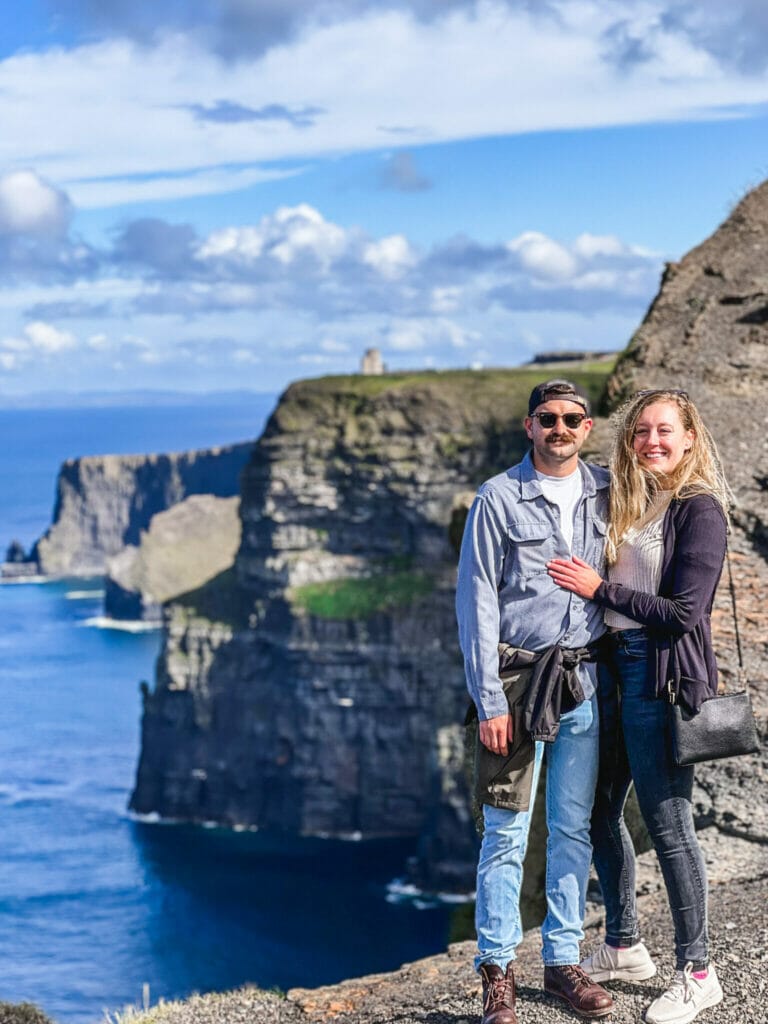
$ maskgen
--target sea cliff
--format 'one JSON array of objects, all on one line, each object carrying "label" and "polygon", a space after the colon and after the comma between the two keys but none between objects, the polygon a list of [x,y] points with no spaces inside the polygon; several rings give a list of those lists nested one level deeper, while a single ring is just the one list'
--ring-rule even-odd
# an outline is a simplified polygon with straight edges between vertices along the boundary
[{"label": "sea cliff", "polygon": [[245,443],[203,450],[171,454],[90,456],[65,461],[59,472],[52,525],[34,546],[31,558],[38,563],[40,572],[48,576],[87,576],[105,574],[108,560],[127,545],[138,545],[155,514],[168,509],[191,495],[206,494],[224,498],[237,497],[240,492],[240,474],[250,455],[253,444]]},{"label": "sea cliff", "polygon": [[[145,696],[141,757],[131,807],[167,818],[340,836],[421,835],[441,882],[465,885],[476,842],[465,792],[456,781],[463,754],[460,724],[467,702],[453,609],[456,550],[462,522],[462,496],[491,473],[519,459],[526,446],[521,423],[529,391],[542,375],[534,370],[329,378],[293,384],[281,399],[244,472],[241,502],[242,540],[233,571],[166,607],[164,640],[155,688]],[[573,371],[597,398],[602,390],[607,370]]]}]

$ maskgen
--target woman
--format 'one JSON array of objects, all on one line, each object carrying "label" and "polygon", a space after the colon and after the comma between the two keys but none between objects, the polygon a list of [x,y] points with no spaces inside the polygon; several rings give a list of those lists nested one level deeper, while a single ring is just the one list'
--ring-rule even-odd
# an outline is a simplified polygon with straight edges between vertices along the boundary
[{"label": "woman", "polygon": [[721,470],[714,443],[688,395],[676,390],[639,391],[621,412],[611,460],[612,479],[607,547],[608,581],[604,581],[588,564],[578,559],[551,561],[547,570],[559,585],[604,606],[608,629],[605,662],[600,666],[601,734],[600,773],[592,822],[593,857],[604,894],[606,913],[606,940],[581,966],[595,981],[645,979],[657,970],[640,938],[635,899],[634,850],[623,819],[623,807],[632,782],[663,873],[674,925],[676,972],[667,990],[648,1007],[644,1016],[648,1024],[683,1024],[722,1000],[722,990],[708,958],[706,870],[694,830],[691,802],[693,767],[678,767],[672,762],[668,733],[669,690],[692,711],[717,692],[717,669],[711,641],[710,612],[725,556],[729,491]]}]

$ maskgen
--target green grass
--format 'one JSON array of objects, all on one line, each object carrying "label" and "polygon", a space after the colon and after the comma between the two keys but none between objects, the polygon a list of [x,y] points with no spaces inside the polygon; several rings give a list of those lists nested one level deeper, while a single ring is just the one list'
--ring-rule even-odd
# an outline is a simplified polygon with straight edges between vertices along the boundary
[{"label": "green grass", "polygon": [[434,586],[434,578],[425,573],[404,570],[362,578],[346,578],[305,585],[292,590],[289,595],[295,605],[314,615],[322,618],[343,620],[368,618],[378,612],[409,606],[415,599],[429,594]]},{"label": "green grass", "polygon": [[461,369],[440,371],[430,370],[366,376],[361,374],[329,376],[298,381],[291,385],[288,392],[313,392],[317,395],[346,393],[373,398],[387,391],[399,391],[426,386],[470,396],[510,389],[527,394],[537,382],[561,375],[580,383],[591,391],[594,398],[598,398],[607,377],[614,368],[616,360],[612,360],[554,365],[475,370]]}]

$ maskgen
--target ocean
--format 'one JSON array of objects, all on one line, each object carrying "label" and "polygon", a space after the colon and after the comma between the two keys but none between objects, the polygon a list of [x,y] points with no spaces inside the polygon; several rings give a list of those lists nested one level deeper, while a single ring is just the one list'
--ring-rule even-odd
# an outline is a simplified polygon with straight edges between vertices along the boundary
[{"label": "ocean", "polygon": [[[137,821],[126,810],[139,752],[140,680],[152,681],[160,633],[102,628],[100,579],[0,585],[0,682],[3,710],[0,749],[0,1001],[33,1001],[56,1021],[91,1024],[129,1005],[140,1005],[148,987],[149,1002],[254,983],[264,987],[312,986],[397,966],[446,947],[451,909],[394,900],[387,884],[401,872],[413,843],[281,839],[261,834]],[[176,451],[251,439],[259,435],[275,399],[269,395],[222,405],[0,411],[0,546],[17,537],[27,548],[50,522],[57,468],[64,458],[87,454]]]}]

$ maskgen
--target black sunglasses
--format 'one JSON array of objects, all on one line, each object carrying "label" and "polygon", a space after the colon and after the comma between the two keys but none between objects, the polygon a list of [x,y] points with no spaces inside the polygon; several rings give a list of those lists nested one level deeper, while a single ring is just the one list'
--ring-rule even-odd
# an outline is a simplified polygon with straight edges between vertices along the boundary
[{"label": "black sunglasses", "polygon": [[573,413],[559,414],[552,412],[531,413],[531,418],[538,418],[542,428],[548,429],[554,427],[559,419],[562,419],[566,427],[570,429],[575,429],[579,427],[583,421],[587,418],[586,414],[580,413]]},{"label": "black sunglasses", "polygon": [[656,389],[646,389],[635,392],[633,398],[640,398],[658,394],[665,394],[677,396],[687,400],[689,397],[688,393],[684,390],[669,388],[658,388]]}]

